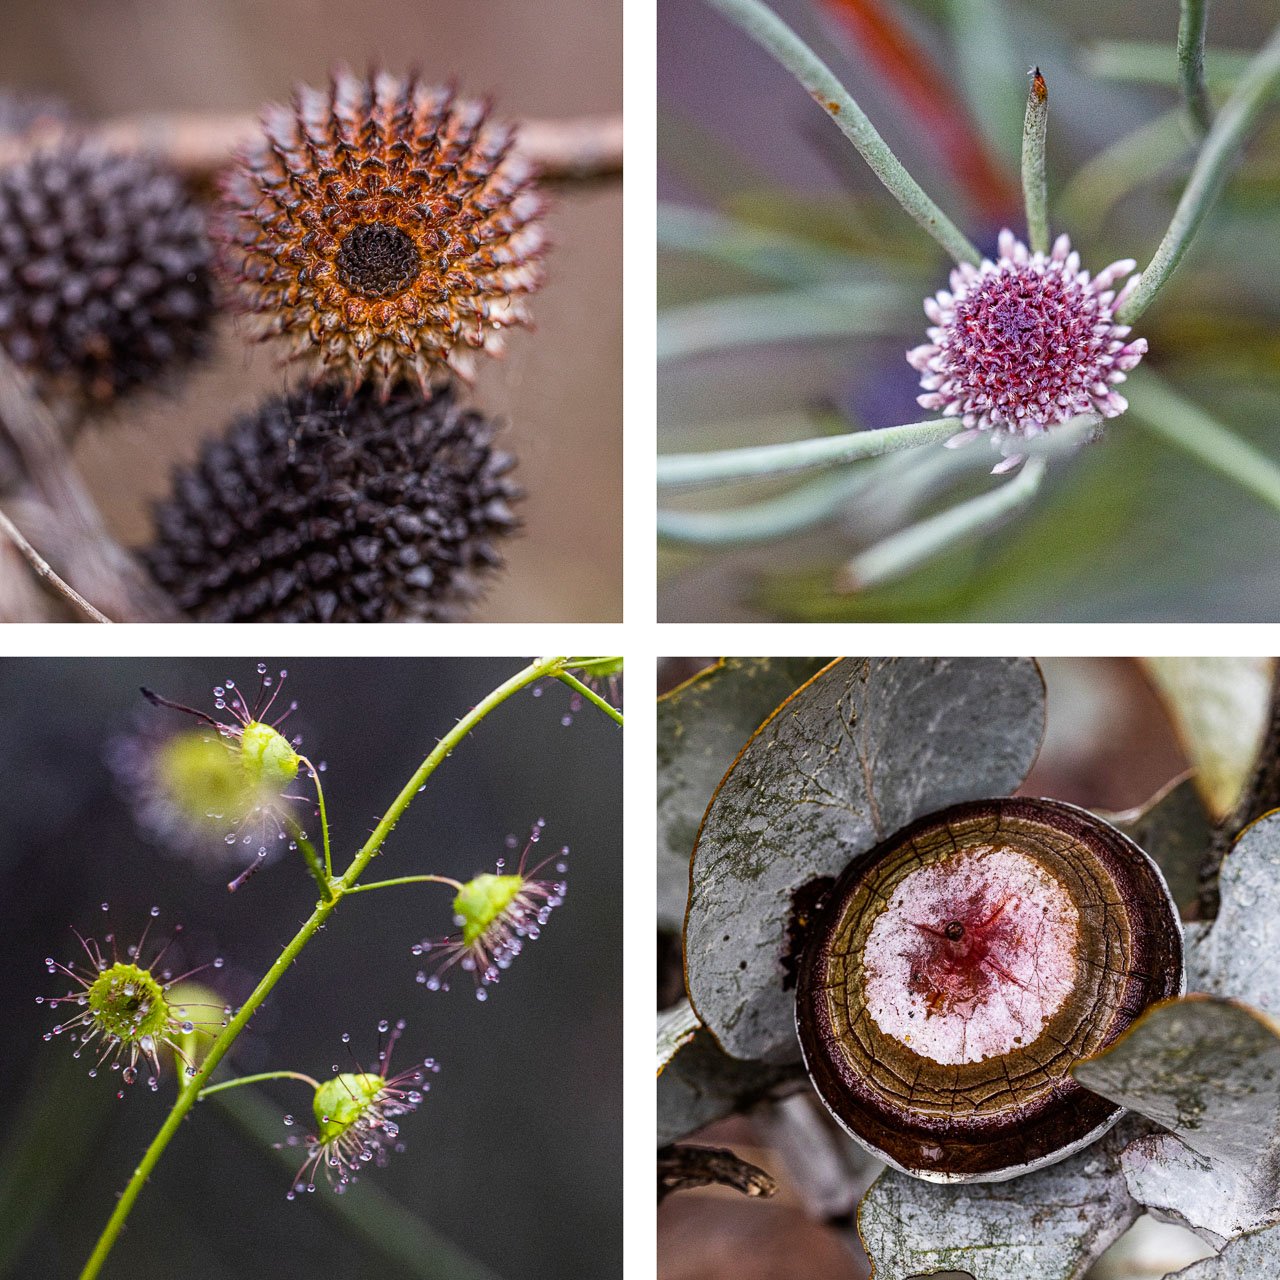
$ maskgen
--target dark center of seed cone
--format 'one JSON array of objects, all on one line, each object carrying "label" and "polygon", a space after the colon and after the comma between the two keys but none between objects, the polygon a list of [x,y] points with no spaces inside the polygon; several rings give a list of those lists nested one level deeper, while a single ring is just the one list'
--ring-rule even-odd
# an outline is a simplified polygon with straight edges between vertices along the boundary
[{"label": "dark center of seed cone", "polygon": [[394,295],[409,287],[418,276],[422,267],[421,256],[412,238],[397,226],[379,223],[357,225],[342,239],[336,262],[339,277],[346,289],[366,297],[384,297]]}]

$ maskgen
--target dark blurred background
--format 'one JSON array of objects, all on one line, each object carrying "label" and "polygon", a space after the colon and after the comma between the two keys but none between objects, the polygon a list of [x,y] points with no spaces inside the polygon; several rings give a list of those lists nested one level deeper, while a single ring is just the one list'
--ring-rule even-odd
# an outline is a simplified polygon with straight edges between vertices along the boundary
[{"label": "dark blurred background", "polygon": [[[257,111],[265,102],[286,100],[295,82],[322,83],[332,65],[411,67],[473,95],[492,95],[503,116],[553,118],[616,114],[621,104],[621,4],[563,0],[535,5],[499,0],[473,5],[386,0],[365,4],[328,0],[68,0],[15,0],[5,5],[5,38],[0,44],[0,86],[62,95],[83,118],[159,110]],[[503,439],[521,458],[517,477],[529,493],[521,509],[526,531],[508,545],[509,566],[476,616],[483,621],[618,620],[621,611],[621,182],[561,186],[552,193],[548,283],[531,302],[536,330],[512,333],[505,359],[485,361],[473,393],[476,404],[510,425]],[[148,501],[167,492],[170,466],[194,455],[198,442],[287,382],[273,357],[223,321],[216,360],[182,384],[176,398],[140,397],[120,407],[111,430],[85,433],[77,458],[113,532],[130,546],[149,537]]]},{"label": "dark blurred background", "polygon": [[[367,879],[434,871],[465,879],[502,857],[504,838],[545,817],[544,850],[570,845],[567,901],[481,1005],[466,974],[446,994],[417,985],[413,942],[450,931],[449,891],[417,885],[350,898],[309,945],[237,1043],[230,1060],[239,1073],[290,1067],[325,1079],[333,1062],[351,1068],[341,1034],[362,1063],[374,1060],[380,1018],[409,1022],[392,1068],[432,1054],[443,1066],[421,1108],[401,1122],[406,1149],[341,1197],[375,1237],[394,1229],[367,1192],[384,1193],[505,1280],[621,1275],[621,730],[588,706],[563,726],[570,694],[558,684],[511,698],[446,761],[394,831]],[[41,1041],[57,1017],[34,998],[64,993],[66,979],[44,972],[45,955],[67,963],[78,949],[70,927],[102,936],[104,900],[122,944],[138,934],[152,904],[185,928],[175,966],[226,957],[225,968],[199,976],[238,1006],[311,910],[316,890],[298,858],[268,865],[232,897],[225,864],[205,869],[156,849],[141,836],[104,761],[104,746],[142,706],[140,683],[212,712],[211,687],[229,676],[246,689],[257,685],[254,660],[0,660],[0,775],[5,778],[0,838],[0,1023],[5,1028],[0,1063],[0,1275],[58,1280],[76,1274],[174,1095],[171,1060],[155,1095],[141,1082],[117,1102],[114,1072],[91,1081],[66,1040]],[[287,1138],[283,1115],[310,1116],[310,1091],[287,1081],[261,1086],[272,1112],[267,1141],[250,1139],[209,1102],[198,1106],[175,1138],[133,1213],[104,1274],[144,1280],[349,1277],[388,1280],[416,1275],[336,1219],[329,1188],[287,1204],[291,1172],[267,1144]],[[524,659],[269,661],[288,668],[287,696],[301,704],[288,722],[324,773],[336,868],[344,865],[440,735]]]},{"label": "dark blurred background", "polygon": [[[813,415],[832,408],[855,430],[917,421],[918,378],[903,353],[924,339],[923,298],[946,285],[946,257],[897,205],[855,150],[783,67],[702,0],[662,0],[658,7],[659,198],[673,228],[659,258],[659,307],[671,313],[671,347],[693,349],[659,365],[659,447],[664,453],[748,445],[821,434]],[[946,552],[898,582],[848,597],[834,595],[831,580],[842,561],[897,527],[912,487],[858,495],[826,526],[770,544],[710,549],[662,544],[658,617],[666,621],[1274,621],[1280,584],[1280,525],[1274,511],[1123,417],[1110,425],[1103,442],[1054,467],[1036,503],[992,535]],[[985,253],[993,253],[999,227],[1024,228],[1018,168],[1027,68],[1039,63],[1049,84],[1049,215],[1054,232],[1066,230],[1092,271],[1123,257],[1147,263],[1165,231],[1195,155],[1190,140],[1112,204],[1071,185],[1083,165],[1114,142],[1177,107],[1177,91],[1102,77],[1090,62],[1096,46],[1109,41],[1153,41],[1165,49],[1162,67],[1176,70],[1177,0],[1008,0],[970,5],[952,0],[769,0],[771,6],[831,66],[914,177]],[[1280,122],[1266,112],[1175,277],[1136,329],[1151,342],[1146,366],[1271,457],[1277,453],[1280,212]],[[694,311],[702,303],[862,284],[892,296],[866,311],[865,333],[703,346],[728,319]],[[832,267],[817,285],[796,273],[743,269],[753,250],[739,246],[737,260],[678,249],[691,209],[794,238]],[[1256,52],[1277,21],[1274,0],[1240,0],[1211,8],[1207,41],[1212,48]],[[776,483],[663,494],[672,510],[714,510],[774,494]],[[984,475],[930,505],[916,500],[916,517],[991,485]],[[984,14],[995,24],[986,38],[973,25]],[[767,311],[751,324],[768,332]],[[923,86],[908,73],[923,66]]]}]

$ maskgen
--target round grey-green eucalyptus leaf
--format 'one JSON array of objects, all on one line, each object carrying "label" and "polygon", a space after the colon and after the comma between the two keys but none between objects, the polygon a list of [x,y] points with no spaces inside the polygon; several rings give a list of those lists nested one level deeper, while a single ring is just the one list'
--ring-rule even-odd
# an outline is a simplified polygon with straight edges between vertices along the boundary
[{"label": "round grey-green eucalyptus leaf", "polygon": [[1028,659],[962,658],[846,658],[829,665],[776,710],[746,745],[708,807],[694,855],[685,939],[687,988],[699,1018],[731,1056],[785,1063],[800,1057],[794,1026],[794,997],[783,965],[795,893],[815,879],[835,876],[855,857],[916,817],[961,801],[1007,795],[1021,783],[1035,758],[1045,729],[1044,685],[1037,665]]}]

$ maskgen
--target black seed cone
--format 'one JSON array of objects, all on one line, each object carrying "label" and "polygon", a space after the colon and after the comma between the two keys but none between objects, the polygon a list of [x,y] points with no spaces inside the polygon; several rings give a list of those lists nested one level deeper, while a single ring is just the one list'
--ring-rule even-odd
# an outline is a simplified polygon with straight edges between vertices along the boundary
[{"label": "black seed cone", "polygon": [[0,173],[0,341],[15,362],[42,378],[64,384],[93,400],[102,402],[154,380],[204,353],[214,309],[203,213],[186,198],[180,179],[144,156],[109,154],[83,143],[68,143],[42,152]]},{"label": "black seed cone", "polygon": [[457,405],[451,385],[424,401],[417,388],[399,387],[384,405],[369,385],[349,400],[339,390],[323,387],[267,401],[257,413],[236,419],[224,440],[208,443],[194,467],[176,472],[171,499],[156,507],[154,543],[141,554],[155,579],[190,617],[204,621],[356,622],[457,620],[480,594],[484,580],[503,563],[495,543],[518,526],[510,504],[522,495],[506,474],[516,465],[513,455],[493,449],[495,426],[480,414]]}]

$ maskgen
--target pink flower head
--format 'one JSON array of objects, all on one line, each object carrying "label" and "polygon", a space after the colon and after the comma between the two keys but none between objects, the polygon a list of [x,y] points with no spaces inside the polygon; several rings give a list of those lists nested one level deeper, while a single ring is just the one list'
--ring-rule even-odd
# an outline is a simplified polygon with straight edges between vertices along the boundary
[{"label": "pink flower head", "polygon": [[[1031,438],[1077,415],[1091,413],[1113,418],[1127,410],[1127,401],[1114,390],[1148,349],[1145,338],[1125,343],[1131,327],[1115,323],[1115,314],[1138,281],[1131,258],[1114,262],[1091,280],[1065,234],[1058,237],[1051,254],[1033,253],[1007,229],[1000,232],[998,261],[984,260],[978,268],[964,262],[950,274],[951,289],[924,301],[930,341],[907,352],[908,362],[922,374],[920,405],[960,419],[965,429],[946,442],[955,448],[988,431],[997,447],[1008,437]],[[1011,453],[993,469],[997,472],[1010,471],[1025,455]],[[1112,286],[1126,276],[1130,278],[1118,295]]]}]

